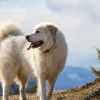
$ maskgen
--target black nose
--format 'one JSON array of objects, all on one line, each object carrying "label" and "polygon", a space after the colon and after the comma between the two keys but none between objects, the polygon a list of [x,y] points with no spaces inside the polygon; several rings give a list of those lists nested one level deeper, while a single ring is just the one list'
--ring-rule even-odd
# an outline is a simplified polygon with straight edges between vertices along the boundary
[{"label": "black nose", "polygon": [[28,36],[27,34],[26,39],[29,40],[29,35]]}]

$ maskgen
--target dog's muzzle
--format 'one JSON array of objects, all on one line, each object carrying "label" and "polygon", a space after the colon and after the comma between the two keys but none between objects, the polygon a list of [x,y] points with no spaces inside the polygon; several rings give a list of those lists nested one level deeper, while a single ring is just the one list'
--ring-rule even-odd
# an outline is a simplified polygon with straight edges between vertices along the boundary
[{"label": "dog's muzzle", "polygon": [[37,48],[41,46],[44,42],[41,40],[34,42],[30,40],[30,36],[26,36],[26,40],[31,43],[29,47],[28,46],[28,50],[32,48]]},{"label": "dog's muzzle", "polygon": [[27,41],[29,41],[29,37],[31,36],[27,35],[26,38]]}]

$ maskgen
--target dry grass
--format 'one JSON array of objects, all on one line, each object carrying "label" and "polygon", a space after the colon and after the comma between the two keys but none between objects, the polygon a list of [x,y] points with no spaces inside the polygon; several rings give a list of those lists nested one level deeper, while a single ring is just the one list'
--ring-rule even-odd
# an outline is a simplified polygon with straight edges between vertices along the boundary
[{"label": "dry grass", "polygon": [[[54,92],[51,100],[100,100],[100,93],[97,92],[100,92],[100,79],[98,80],[96,80],[81,87],[75,89],[67,90],[63,91],[65,90],[61,91],[56,91]],[[30,100],[38,100],[38,96],[37,98],[35,94],[27,94],[27,99]],[[18,97],[20,96],[16,95],[15,96],[11,96],[10,95],[9,100],[19,100]],[[2,100],[1,97],[0,100]]]}]

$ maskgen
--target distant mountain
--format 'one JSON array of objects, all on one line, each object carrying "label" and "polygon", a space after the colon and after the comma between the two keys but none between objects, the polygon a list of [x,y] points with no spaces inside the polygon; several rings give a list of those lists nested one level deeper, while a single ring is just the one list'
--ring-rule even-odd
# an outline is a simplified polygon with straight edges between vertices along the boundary
[{"label": "distant mountain", "polygon": [[[65,67],[65,70],[64,68],[63,73],[62,71],[58,78],[55,85],[55,90],[56,90],[71,89],[77,87],[79,87],[85,84],[94,80],[95,80],[95,76],[94,75],[91,71],[92,70],[80,67],[72,67],[68,66],[70,67]],[[32,81],[30,85],[33,85]]]},{"label": "distant mountain", "polygon": [[69,89],[73,88],[78,87],[87,83],[91,81],[95,80],[95,76],[94,75],[91,71],[91,70],[85,68],[77,67],[66,67],[63,71],[58,78],[56,82],[55,87],[56,90]]},{"label": "distant mountain", "polygon": [[[94,75],[91,71],[91,70],[85,68],[77,67],[64,67],[66,68],[62,71],[64,72],[61,72],[56,82],[55,86],[55,90],[59,90],[70,89],[74,88],[79,87],[94,80],[95,80],[95,76]],[[36,81],[32,80],[31,79],[28,83],[27,92],[31,92],[36,90]],[[18,92],[18,86],[15,84],[13,84],[11,88],[12,93],[15,94]],[[0,84],[0,95],[2,95],[2,91],[1,86]]]}]

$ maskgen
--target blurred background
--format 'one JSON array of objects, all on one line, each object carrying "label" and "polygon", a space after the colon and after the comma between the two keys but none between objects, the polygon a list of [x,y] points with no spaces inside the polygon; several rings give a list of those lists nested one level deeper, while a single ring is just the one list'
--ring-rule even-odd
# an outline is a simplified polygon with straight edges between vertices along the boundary
[{"label": "blurred background", "polygon": [[65,36],[68,46],[69,50],[68,51],[68,58],[66,62],[64,71],[61,74],[58,78],[57,83],[56,81],[55,89],[68,89],[78,87],[82,85],[95,79],[95,77],[92,73],[91,70],[91,66],[95,66],[96,68],[100,68],[99,63],[97,56],[96,48],[100,48],[100,1],[98,0],[15,0],[0,0],[0,25],[4,24],[5,23],[13,23],[17,25],[25,34],[30,34],[34,30],[34,26],[40,23],[48,22],[54,24],[60,28],[58,29],[61,29]]}]

